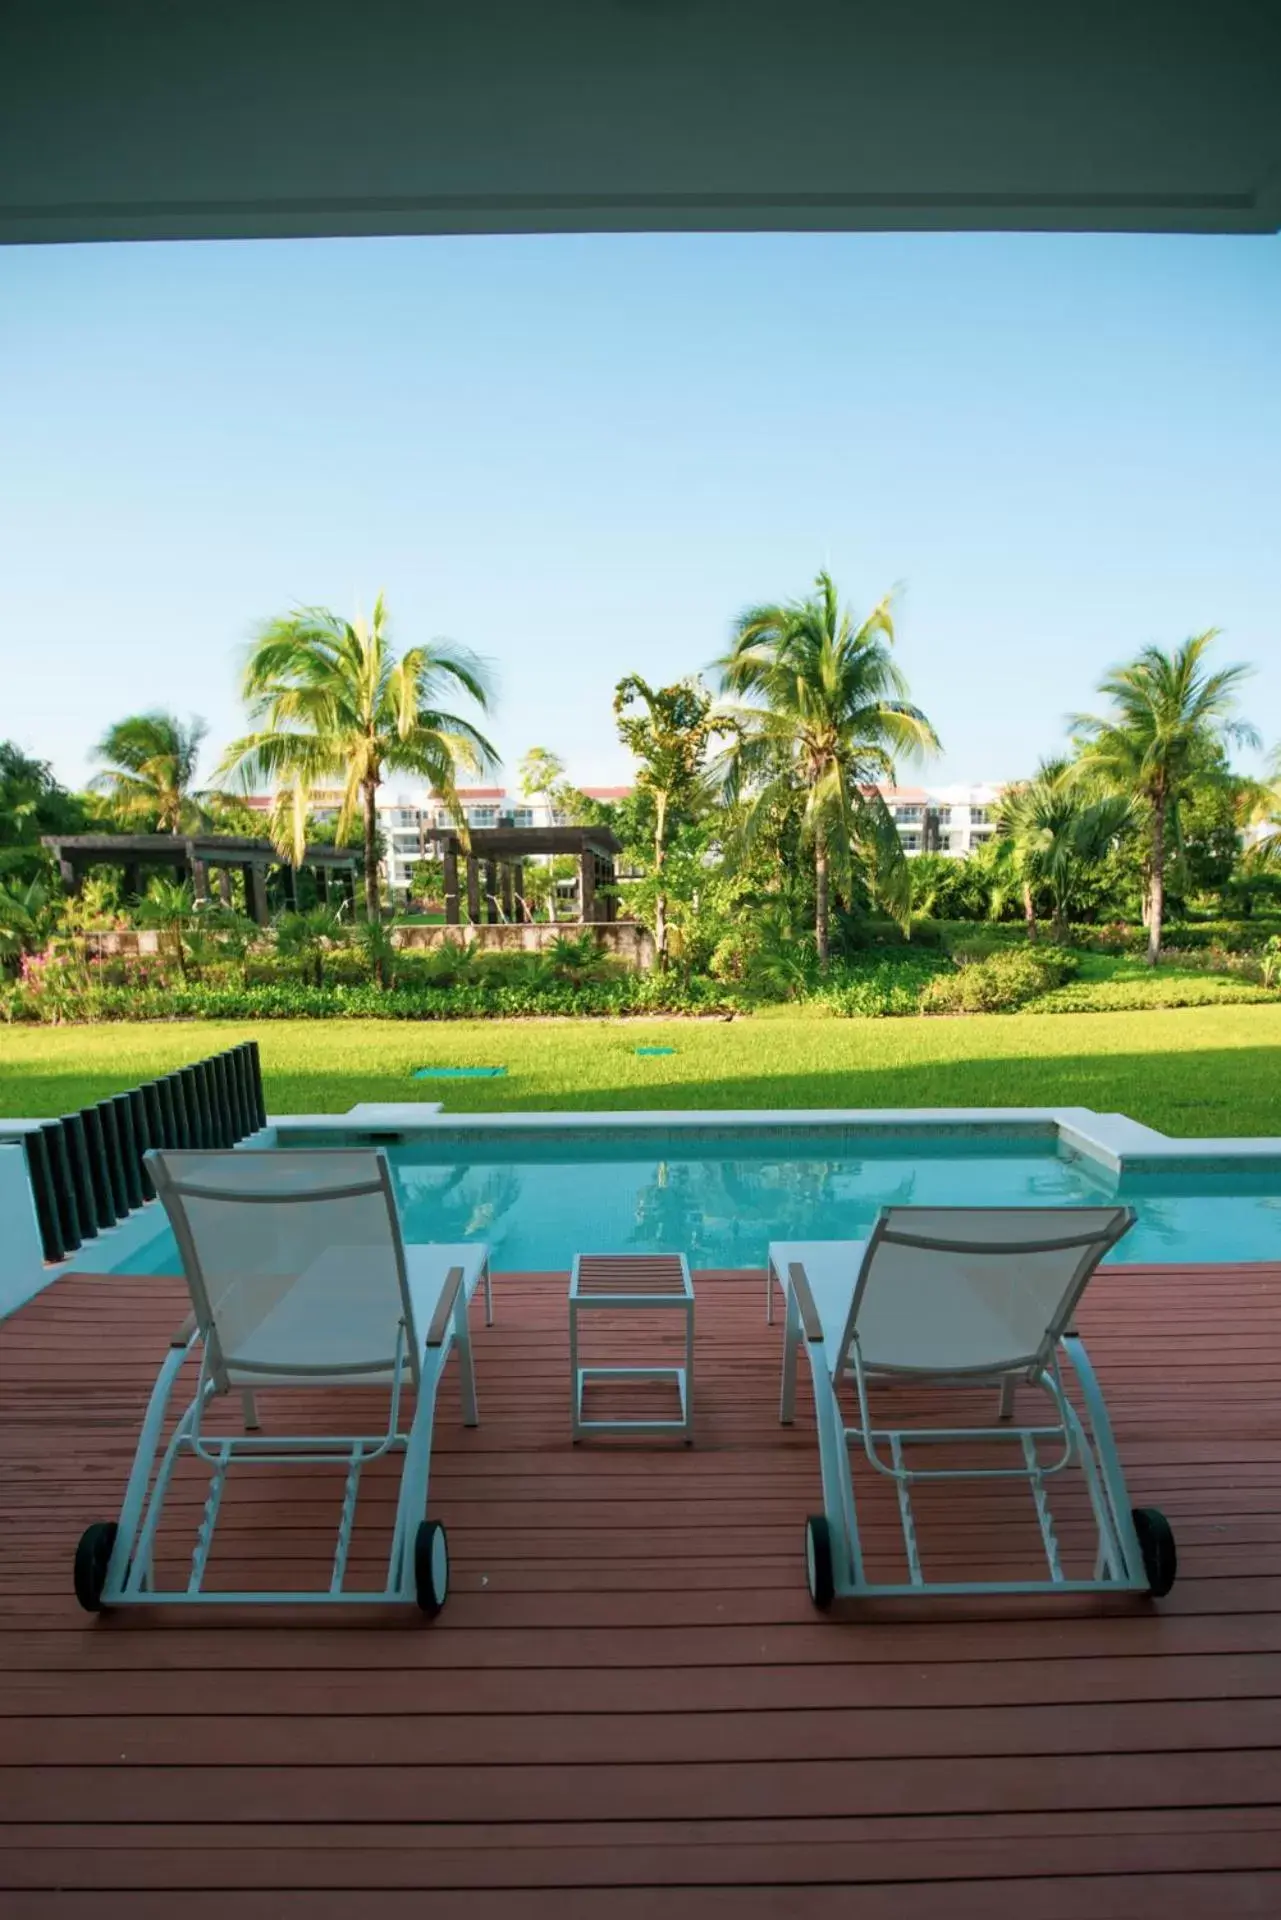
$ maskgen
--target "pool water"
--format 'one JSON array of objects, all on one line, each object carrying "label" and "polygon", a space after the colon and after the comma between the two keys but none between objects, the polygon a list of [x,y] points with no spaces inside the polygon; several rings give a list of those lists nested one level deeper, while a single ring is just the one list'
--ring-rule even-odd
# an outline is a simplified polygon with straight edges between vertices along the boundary
[{"label": "pool water", "polygon": [[[941,1134],[870,1136],[841,1129],[612,1129],[589,1136],[574,1130],[449,1133],[388,1148],[408,1242],[483,1240],[491,1244],[495,1266],[510,1270],[567,1270],[577,1251],[683,1251],[695,1267],[761,1268],[770,1239],[863,1238],[884,1205],[1073,1205],[1116,1200],[1136,1207],[1138,1219],[1113,1256],[1127,1262],[1224,1262],[1281,1259],[1281,1158],[1264,1168],[1200,1167],[1193,1161],[1117,1178],[1096,1162],[1062,1147],[1055,1137]],[[180,1270],[168,1228],[159,1224],[156,1240],[119,1263],[124,1271],[158,1273]]]}]

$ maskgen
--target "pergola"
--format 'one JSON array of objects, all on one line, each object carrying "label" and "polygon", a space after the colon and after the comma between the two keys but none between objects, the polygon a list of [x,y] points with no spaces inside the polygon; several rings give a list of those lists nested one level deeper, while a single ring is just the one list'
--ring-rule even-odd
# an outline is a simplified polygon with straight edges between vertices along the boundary
[{"label": "pergola", "polygon": [[445,916],[448,925],[461,925],[460,860],[463,866],[467,917],[470,922],[525,922],[531,918],[524,896],[524,860],[541,855],[572,855],[579,863],[579,917],[583,922],[606,923],[617,919],[616,860],[621,844],[607,827],[577,827],[473,829],[466,848],[457,832],[445,832],[439,836],[444,876]]},{"label": "pergola", "polygon": [[359,855],[349,849],[308,845],[298,869],[284,861],[268,840],[228,835],[86,834],[67,836],[43,836],[43,844],[54,852],[64,885],[70,893],[78,892],[89,869],[109,865],[123,868],[126,894],[142,895],[142,867],[170,867],[192,883],[197,900],[210,898],[210,875],[216,873],[221,900],[230,904],[232,872],[239,869],[244,877],[246,909],[259,926],[268,921],[267,869],[279,868],[287,904],[297,905],[297,873],[308,868],[314,873],[321,898],[328,902],[332,886],[340,898],[354,905]]}]

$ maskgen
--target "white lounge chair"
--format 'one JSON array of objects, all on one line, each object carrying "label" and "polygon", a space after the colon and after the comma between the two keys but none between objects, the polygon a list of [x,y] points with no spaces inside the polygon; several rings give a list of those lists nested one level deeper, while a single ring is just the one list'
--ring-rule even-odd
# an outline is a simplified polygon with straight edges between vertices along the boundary
[{"label": "white lounge chair", "polygon": [[[130,1605],[225,1605],[229,1603],[414,1604],[430,1616],[443,1604],[448,1586],[448,1550],[444,1528],[426,1517],[433,1421],[439,1381],[453,1348],[459,1352],[464,1422],[478,1423],[467,1305],[478,1284],[484,1285],[487,1320],[492,1319],[488,1248],[476,1245],[404,1245],[388,1162],[380,1151],[317,1150],[148,1152],[147,1167],[174,1229],[194,1310],[175,1336],[151,1395],[118,1521],[90,1525],[76,1549],[74,1590],[87,1611]],[[347,1472],[330,1583],[326,1591],[207,1591],[204,1580],[226,1476],[233,1465],[346,1464]],[[259,1433],[256,1390],[387,1386],[390,1404],[385,1430],[371,1434]],[[362,1468],[395,1451],[404,1455],[386,1583],[375,1591],[350,1591],[343,1586]],[[212,1472],[186,1584],[158,1589],[154,1575],[156,1536],[173,1469],[181,1454],[196,1455]],[[245,1434],[208,1437],[201,1428],[209,1401],[232,1391],[243,1395]],[[200,1345],[199,1384],[160,1453],[171,1395],[187,1355]],[[417,1395],[408,1432],[400,1427],[400,1397],[407,1384]]]},{"label": "white lounge chair", "polygon": [[[787,1298],[780,1420],[793,1422],[799,1349],[804,1344],[813,1377],[824,1509],[806,1522],[806,1564],[810,1596],[820,1608],[841,1597],[1126,1591],[1165,1594],[1173,1584],[1177,1563],[1172,1531],[1156,1509],[1132,1510],[1102,1394],[1071,1317],[1099,1260],[1130,1229],[1134,1212],[1124,1207],[1022,1209],[894,1207],[882,1211],[868,1241],[774,1243],[769,1250],[769,1286],[781,1285]],[[1030,1483],[1049,1578],[991,1582],[925,1579],[911,1494],[918,1482],[1021,1479]],[[868,1384],[896,1381],[953,1385],[990,1384],[999,1390],[999,1425],[962,1429],[873,1427]],[[908,1572],[906,1584],[869,1581],[861,1547],[850,1453],[854,1442],[872,1470],[895,1485]],[[1092,1578],[1064,1577],[1045,1483],[1075,1464],[1082,1471],[1099,1537]],[[908,1463],[904,1451],[947,1442],[976,1446],[990,1439],[1019,1447],[1017,1465],[931,1468]],[[1049,1396],[1048,1420],[1027,1427],[1013,1423],[1015,1389],[1022,1383]],[[854,1387],[859,1418],[847,1426],[838,1392],[847,1381]],[[1064,1391],[1061,1362],[1075,1375],[1085,1420]]]}]

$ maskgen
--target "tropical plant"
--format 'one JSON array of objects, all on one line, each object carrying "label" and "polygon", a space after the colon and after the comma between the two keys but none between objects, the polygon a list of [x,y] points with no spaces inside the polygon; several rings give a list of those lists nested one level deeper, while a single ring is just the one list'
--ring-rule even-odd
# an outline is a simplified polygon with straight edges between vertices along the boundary
[{"label": "tropical plant", "polygon": [[91,782],[91,789],[104,795],[117,818],[146,830],[177,834],[208,825],[208,795],[195,789],[199,750],[208,728],[198,717],[185,725],[172,714],[157,710],[127,717],[111,726],[93,751],[96,759],[106,764]]},{"label": "tropical plant", "polygon": [[713,738],[727,731],[727,722],[713,713],[711,695],[696,677],[656,689],[635,673],[617,682],[613,705],[619,737],[638,762],[636,789],[651,803],[651,851],[655,879],[653,927],[657,964],[664,968],[668,954],[668,899],[663,874],[670,830],[677,817],[694,817],[711,800],[706,760]]},{"label": "tropical plant", "polygon": [[73,833],[84,830],[87,823],[84,802],[60,786],[48,764],[29,757],[12,741],[0,741],[0,876],[26,883],[46,875],[50,857],[40,843],[43,834]]},{"label": "tropical plant", "polygon": [[338,912],[324,905],[318,905],[307,910],[286,912],[274,923],[275,948],[284,957],[298,961],[302,978],[309,978],[316,987],[324,986],[324,962],[326,954],[342,943],[347,930]]},{"label": "tropical plant", "polygon": [[528,800],[541,796],[549,797],[565,779],[566,769],[562,759],[547,748],[535,745],[527,751],[518,764],[518,782],[520,794]]},{"label": "tropical plant", "polygon": [[1208,672],[1205,659],[1219,632],[1215,628],[1189,638],[1170,655],[1149,644],[1132,661],[1107,673],[1098,688],[1112,703],[1105,715],[1079,714],[1072,717],[1079,749],[1079,772],[1107,792],[1132,799],[1141,815],[1146,844],[1144,866],[1149,965],[1160,960],[1168,862],[1180,839],[1179,809],[1199,769],[1226,742],[1256,744],[1255,729],[1234,716],[1238,688],[1250,669],[1239,665]]},{"label": "tropical plant", "polygon": [[1053,940],[1064,945],[1084,880],[1134,822],[1132,804],[1126,795],[1094,792],[1080,781],[1069,761],[1058,759],[1043,762],[1032,779],[1007,789],[1002,801],[1000,824],[1009,841],[1013,867],[1023,891],[1029,936],[1036,937],[1034,895],[1043,890],[1051,902]]},{"label": "tropical plant", "polygon": [[741,698],[722,715],[737,733],[727,759],[727,791],[746,800],[743,834],[747,838],[788,793],[802,794],[804,833],[813,853],[815,884],[815,941],[820,968],[829,960],[832,881],[848,895],[859,867],[869,877],[880,899],[904,925],[910,920],[911,898],[907,859],[877,783],[893,779],[898,759],[938,748],[936,733],[920,709],[908,701],[905,679],[892,657],[893,623],[888,597],[859,624],[841,607],[832,577],[821,572],[813,595],[803,601],[750,609],[738,620],[729,652],[718,663],[725,691]]},{"label": "tropical plant", "polygon": [[321,781],[342,784],[337,833],[342,841],[358,813],[362,819],[366,915],[371,921],[380,917],[376,798],[385,773],[411,773],[424,777],[461,818],[456,789],[457,769],[479,772],[497,765],[496,750],[472,722],[439,704],[449,690],[462,691],[484,710],[491,696],[482,663],[464,649],[441,641],[411,648],[397,659],[391,645],[385,601],[379,593],[370,620],[345,621],[325,608],[304,608],[266,623],[254,642],[243,674],[242,693],[256,729],[228,746],[221,768],[279,784],[271,831],[276,844],[297,865],[302,862],[311,789]]},{"label": "tropical plant", "polygon": [[139,926],[155,929],[159,934],[162,948],[174,959],[184,983],[189,977],[190,939],[200,912],[192,883],[153,876],[144,897],[137,903],[136,916]]},{"label": "tropical plant", "polygon": [[57,914],[57,902],[45,881],[40,878],[23,881],[15,878],[8,884],[0,883],[0,965],[14,971],[24,955],[42,952],[54,930]]}]

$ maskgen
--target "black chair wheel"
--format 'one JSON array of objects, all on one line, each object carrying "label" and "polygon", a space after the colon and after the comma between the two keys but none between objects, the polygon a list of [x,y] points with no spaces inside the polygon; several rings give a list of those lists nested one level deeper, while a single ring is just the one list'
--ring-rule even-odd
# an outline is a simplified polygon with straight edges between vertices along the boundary
[{"label": "black chair wheel", "polygon": [[1132,1518],[1139,1544],[1150,1591],[1156,1597],[1163,1597],[1171,1591],[1177,1575],[1177,1551],[1173,1531],[1165,1515],[1155,1508],[1133,1509]]},{"label": "black chair wheel", "polygon": [[426,1520],[419,1524],[415,1540],[414,1567],[417,1605],[425,1616],[434,1617],[441,1609],[447,1596],[449,1581],[449,1560],[446,1530],[439,1521]]},{"label": "black chair wheel", "polygon": [[812,1515],[807,1518],[805,1544],[807,1585],[810,1597],[816,1607],[826,1611],[832,1604],[835,1594],[830,1528],[825,1517]]},{"label": "black chair wheel", "polygon": [[118,1531],[117,1522],[94,1522],[85,1531],[77,1545],[74,1564],[74,1591],[78,1603],[86,1612],[97,1613],[102,1610],[102,1596],[112,1552]]}]

